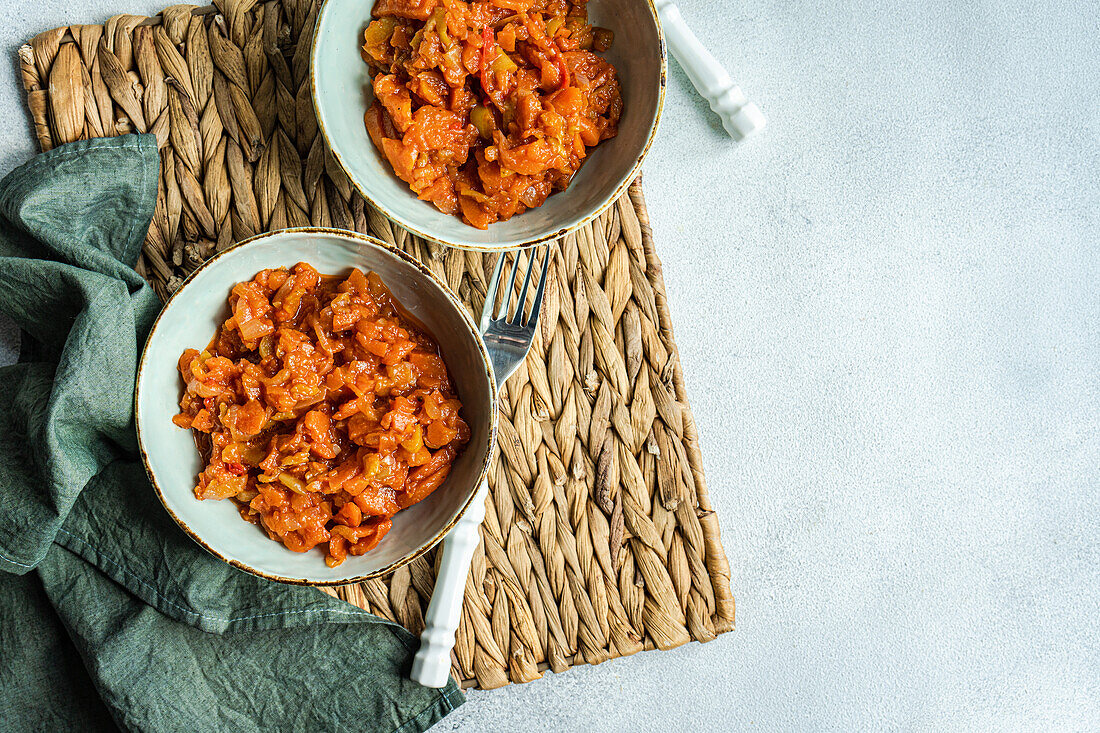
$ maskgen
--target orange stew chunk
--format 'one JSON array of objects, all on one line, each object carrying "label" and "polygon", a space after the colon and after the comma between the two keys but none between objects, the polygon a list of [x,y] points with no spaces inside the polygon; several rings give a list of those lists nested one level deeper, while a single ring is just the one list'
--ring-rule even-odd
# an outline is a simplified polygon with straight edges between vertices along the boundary
[{"label": "orange stew chunk", "polygon": [[[393,514],[429,496],[442,483],[471,435],[445,364],[433,339],[404,312],[377,275],[353,270],[347,279],[325,276],[303,262],[290,269],[265,270],[233,287],[229,299],[230,314],[205,350],[187,349],[177,363],[186,387],[174,424],[193,431],[205,464],[194,492],[198,499],[233,499],[245,520],[257,524],[271,537],[297,553],[320,547],[330,567],[373,549],[391,527]],[[415,12],[421,4],[395,1],[388,4]]]},{"label": "orange stew chunk", "polygon": [[365,125],[374,144],[396,173],[420,198],[480,229],[542,204],[551,193],[565,189],[586,158],[590,148],[615,135],[622,110],[621,87],[614,67],[595,53],[608,50],[614,37],[611,31],[589,25],[585,0],[377,0],[363,37],[362,56],[372,71],[374,100],[365,116]]}]

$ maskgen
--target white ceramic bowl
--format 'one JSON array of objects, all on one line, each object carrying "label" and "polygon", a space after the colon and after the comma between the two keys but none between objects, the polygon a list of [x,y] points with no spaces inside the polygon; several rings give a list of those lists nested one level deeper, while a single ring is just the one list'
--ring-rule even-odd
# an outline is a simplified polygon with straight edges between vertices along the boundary
[{"label": "white ceramic bowl", "polygon": [[372,0],[327,0],[319,15],[312,48],[311,85],[319,125],[333,153],[359,191],[384,214],[413,233],[441,243],[467,249],[510,250],[556,239],[596,218],[620,196],[636,176],[652,142],[663,105],[666,77],[665,46],[655,11],[650,0],[592,0],[588,6],[591,23],[614,30],[613,47],[603,56],[616,67],[622,87],[623,112],[617,137],[598,144],[565,191],[551,195],[542,206],[480,230],[436,209],[431,203],[418,200],[372,144],[364,124],[364,114],[372,98],[370,70],[359,54],[363,31],[371,19]]},{"label": "white ceramic bowl", "polygon": [[[168,301],[149,335],[139,367],[135,400],[138,441],[149,477],[164,506],[184,531],[209,551],[238,568],[277,581],[323,585],[349,583],[384,574],[411,561],[442,539],[467,509],[487,471],[496,427],[496,397],[491,365],[483,343],[467,311],[450,290],[416,260],[374,238],[336,230],[304,228],[261,234],[204,262]],[[348,558],[334,569],[327,566],[320,549],[298,554],[266,536],[260,528],[242,520],[233,501],[197,500],[192,492],[202,465],[191,431],[173,425],[183,387],[176,363],[185,348],[204,348],[229,314],[227,299],[233,284],[250,279],[261,269],[292,266],[303,260],[325,274],[343,274],[353,267],[377,272],[396,298],[437,340],[463,405],[463,417],[470,424],[472,436],[444,484],[424,500],[396,514],[392,528],[376,548],[361,556]]]}]

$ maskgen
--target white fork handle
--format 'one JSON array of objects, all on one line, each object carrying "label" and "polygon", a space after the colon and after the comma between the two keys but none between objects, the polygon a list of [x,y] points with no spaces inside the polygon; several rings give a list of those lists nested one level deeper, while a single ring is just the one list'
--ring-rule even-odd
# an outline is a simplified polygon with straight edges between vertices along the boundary
[{"label": "white fork handle", "polygon": [[727,133],[736,140],[740,140],[765,127],[765,118],[755,103],[749,101],[739,86],[735,85],[727,72],[701,43],[684,21],[678,8],[671,0],[656,0],[656,6],[663,31],[673,54],[698,92],[707,100],[711,108],[720,118]]},{"label": "white fork handle", "polygon": [[414,658],[410,678],[426,687],[441,688],[447,684],[451,667],[451,651],[455,643],[455,635],[461,616],[465,587],[473,555],[479,541],[479,527],[485,515],[485,502],[488,491],[487,482],[483,481],[477,492],[469,509],[443,540],[443,554],[433,593],[426,613],[424,630],[421,635],[421,645]]}]

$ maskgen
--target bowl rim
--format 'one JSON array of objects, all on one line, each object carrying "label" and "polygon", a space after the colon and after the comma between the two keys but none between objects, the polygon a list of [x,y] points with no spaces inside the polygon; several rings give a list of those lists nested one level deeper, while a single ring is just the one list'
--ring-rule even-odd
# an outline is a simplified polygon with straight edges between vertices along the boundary
[{"label": "bowl rim", "polygon": [[660,73],[657,106],[644,146],[636,158],[629,171],[613,192],[598,204],[584,217],[573,224],[545,234],[521,240],[475,246],[468,243],[456,243],[425,232],[412,223],[394,214],[376,200],[352,174],[330,137],[318,102],[317,83],[317,60],[321,34],[319,30],[331,3],[325,0],[318,14],[311,41],[309,75],[311,98],[319,130],[329,150],[354,187],[368,202],[392,221],[421,238],[458,249],[488,252],[501,252],[532,247],[559,239],[587,225],[604,213],[620,198],[638,176],[643,162],[654,142],[664,108],[668,75],[666,42],[657,10],[652,0],[645,0],[645,5],[649,10],[657,35],[660,60]]},{"label": "bowl rim", "polygon": [[[499,399],[492,362],[480,333],[466,307],[441,279],[418,260],[402,250],[375,237],[348,230],[311,226],[285,228],[254,235],[214,255],[198,266],[163,304],[146,338],[138,364],[133,401],[134,421],[138,447],[145,472],[162,506],[180,528],[195,542],[217,558],[240,570],[266,579],[288,584],[312,586],[335,586],[356,583],[382,576],[408,565],[438,544],[457,524],[467,512],[478,495],[478,487],[486,481],[497,449],[496,440],[499,421]],[[177,297],[182,294],[198,274],[213,265],[225,255],[246,246],[252,246],[289,233],[318,235],[358,241],[377,248],[413,266],[439,288],[458,313],[474,339],[485,368],[490,391],[488,447],[472,490],[453,518],[433,536],[411,552],[383,568],[365,574],[330,580],[312,580],[307,577],[288,577],[260,570],[241,561],[225,556],[201,537],[170,507],[151,467],[142,433],[139,412],[141,389],[149,346],[164,315]]]}]

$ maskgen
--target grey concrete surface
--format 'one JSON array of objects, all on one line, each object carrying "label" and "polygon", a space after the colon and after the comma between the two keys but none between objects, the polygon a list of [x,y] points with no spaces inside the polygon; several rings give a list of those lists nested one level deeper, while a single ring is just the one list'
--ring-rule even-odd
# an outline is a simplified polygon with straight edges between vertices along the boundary
[{"label": "grey concrete surface", "polygon": [[[673,62],[665,118],[645,168],[646,190],[715,506],[720,515],[738,603],[738,629],[712,643],[644,654],[498,691],[474,694],[437,730],[805,730],[826,729],[1095,730],[1100,727],[1100,294],[1100,5],[1096,2],[812,2],[682,0],[683,16],[770,117],[764,136],[737,147],[728,141]],[[41,0],[11,9],[0,29],[0,48],[11,56],[20,40],[53,25],[157,8],[146,0]],[[7,171],[33,151],[12,64],[0,65],[0,169]]]}]

